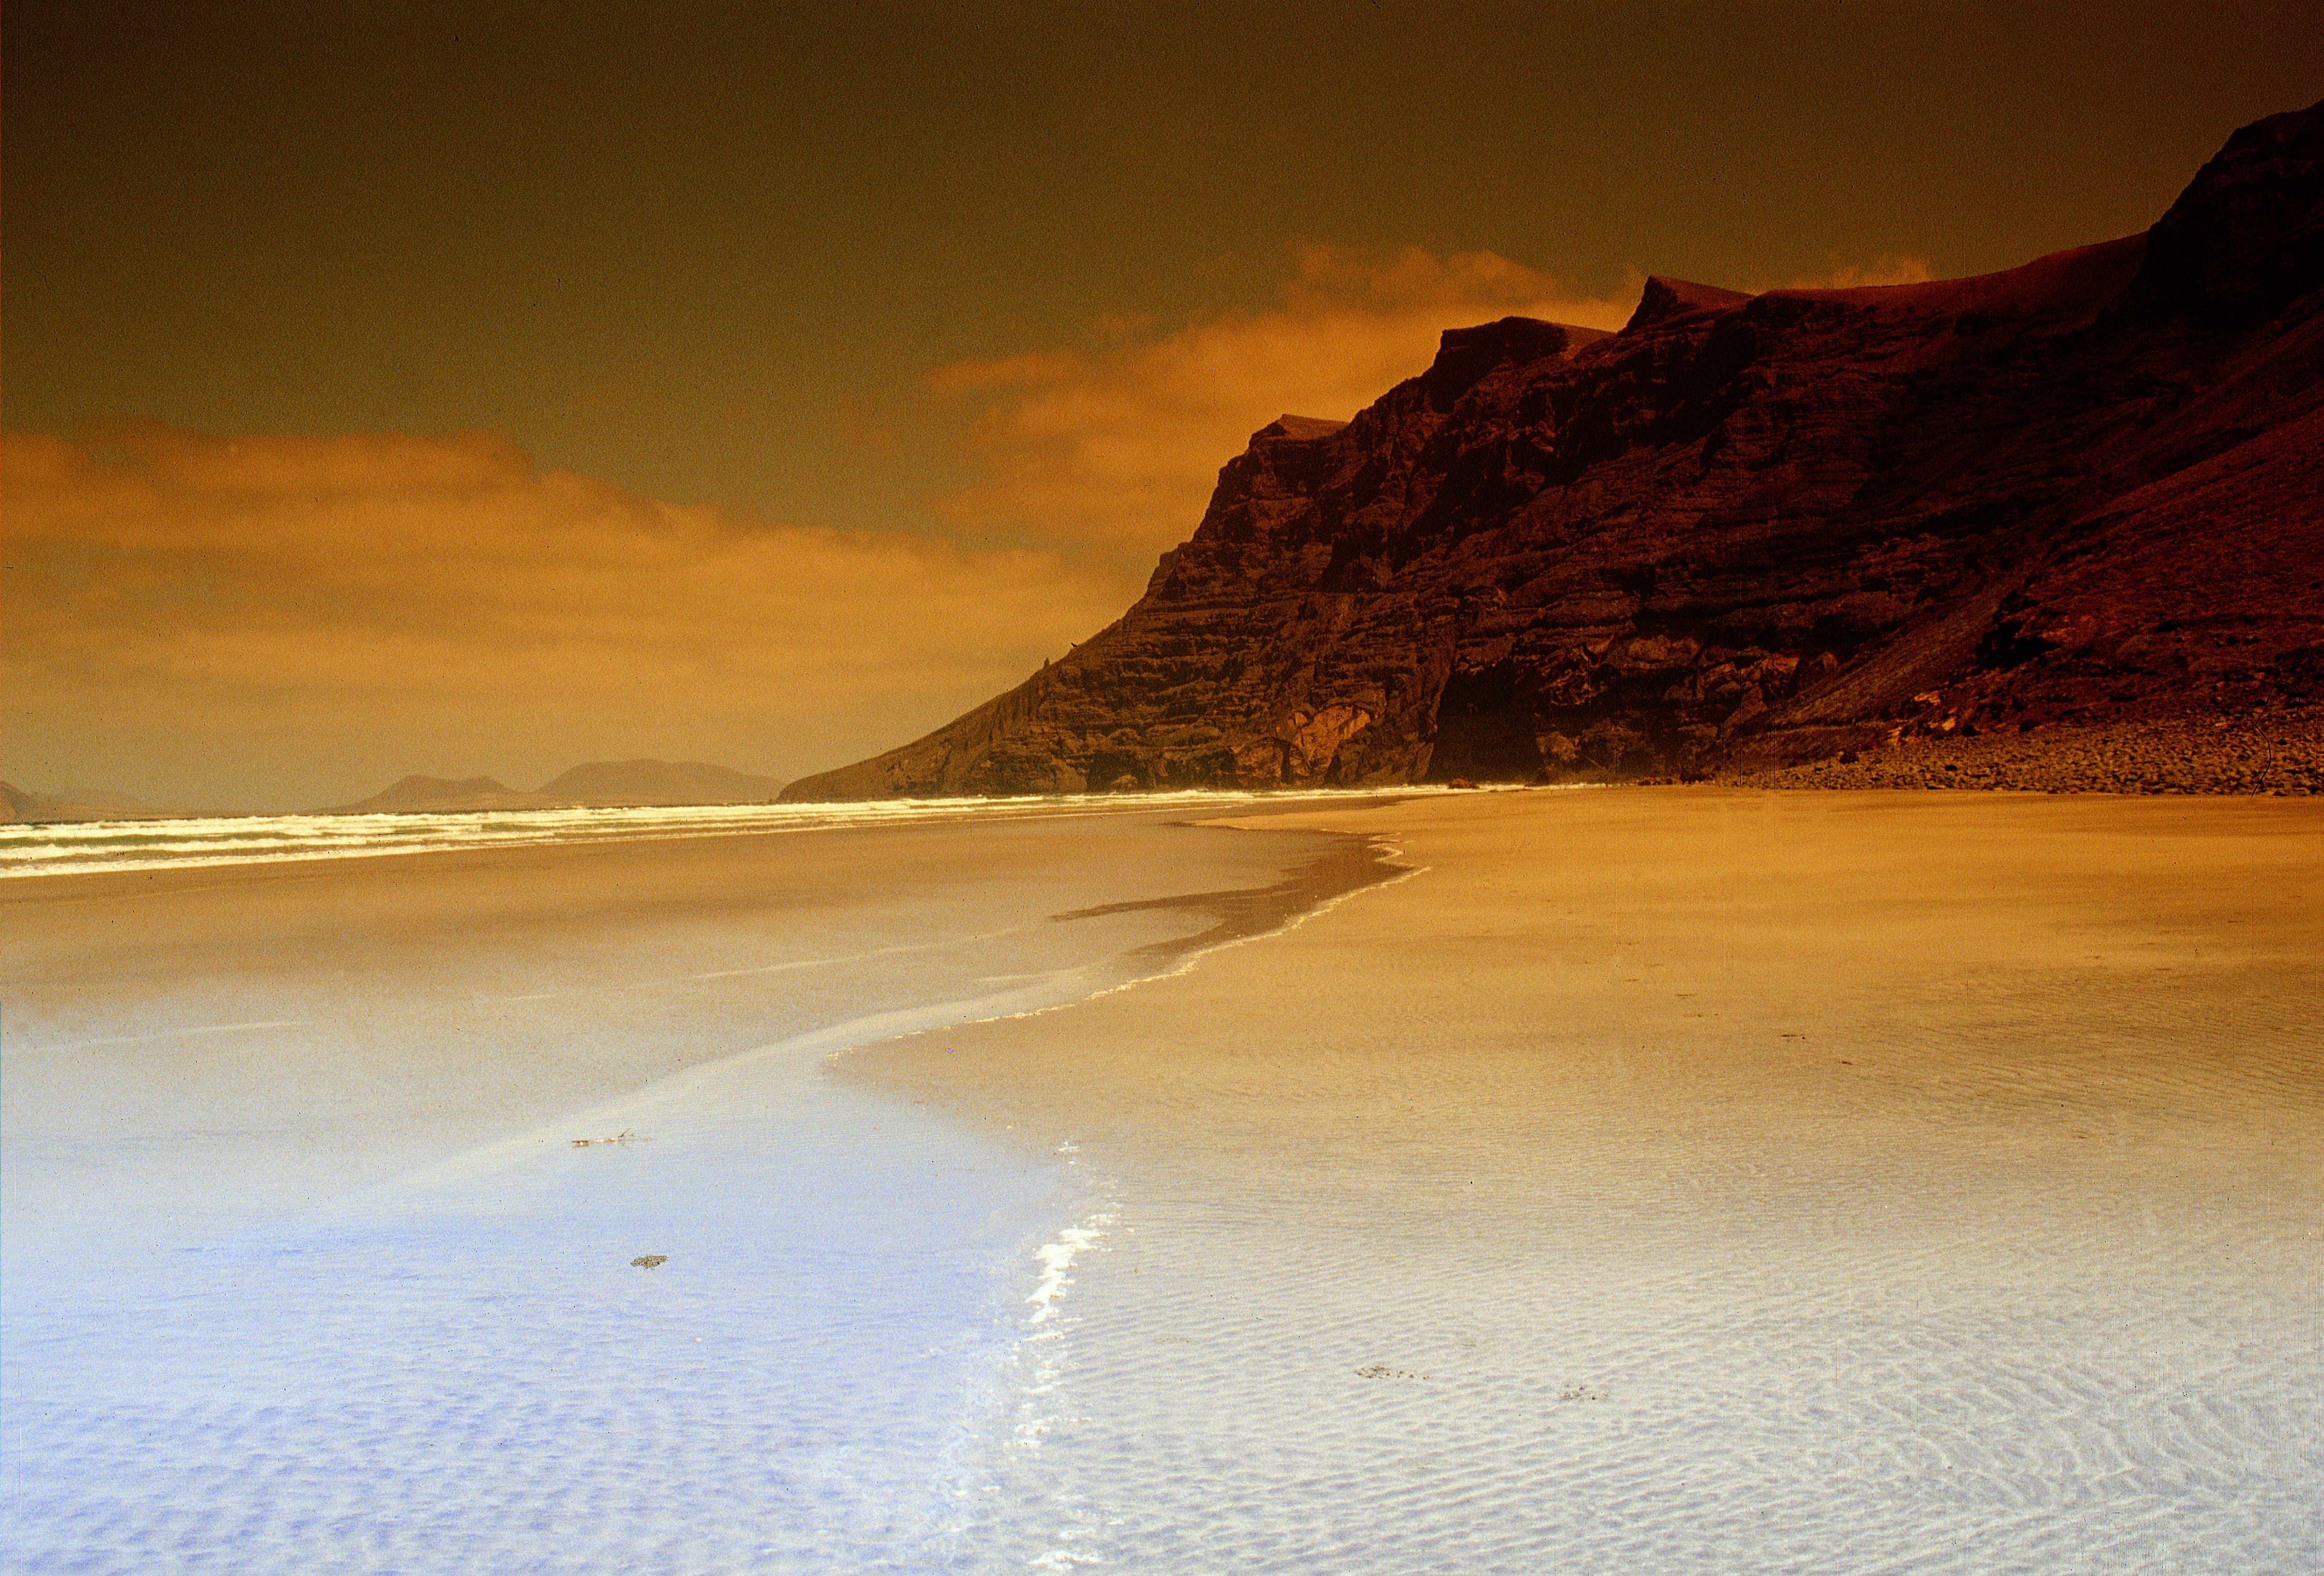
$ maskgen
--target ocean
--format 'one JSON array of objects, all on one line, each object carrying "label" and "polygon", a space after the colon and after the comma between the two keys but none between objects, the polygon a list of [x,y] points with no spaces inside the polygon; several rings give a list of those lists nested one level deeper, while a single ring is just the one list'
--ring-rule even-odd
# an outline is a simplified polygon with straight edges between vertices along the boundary
[{"label": "ocean", "polygon": [[1160,793],[877,801],[834,804],[586,807],[438,814],[418,813],[254,815],[0,825],[0,878],[402,854],[456,849],[682,838],[742,833],[773,834],[1095,814],[1153,808],[1222,809],[1260,802],[1255,794],[1178,791]]}]

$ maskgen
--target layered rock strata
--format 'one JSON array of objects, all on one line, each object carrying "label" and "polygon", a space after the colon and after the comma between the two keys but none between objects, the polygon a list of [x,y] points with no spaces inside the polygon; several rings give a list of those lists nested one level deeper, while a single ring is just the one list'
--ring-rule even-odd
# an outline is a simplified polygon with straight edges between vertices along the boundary
[{"label": "layered rock strata", "polygon": [[1742,294],[1656,278],[1618,335],[1516,318],[1447,333],[1434,365],[1343,424],[1283,417],[1224,468],[1206,516],[1122,619],[1012,690],[908,746],[791,785],[793,800],[1193,787],[1610,779],[1779,767],[1934,734],[1993,733],[2324,696],[2324,105],[2238,131],[2152,230],[1979,278],[1886,288]]}]

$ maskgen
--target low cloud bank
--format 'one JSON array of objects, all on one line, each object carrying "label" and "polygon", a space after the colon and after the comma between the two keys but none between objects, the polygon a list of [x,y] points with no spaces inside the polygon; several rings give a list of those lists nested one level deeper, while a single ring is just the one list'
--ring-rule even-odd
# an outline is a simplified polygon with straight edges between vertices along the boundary
[{"label": "low cloud bank", "polygon": [[973,483],[938,497],[935,521],[951,537],[849,533],[654,500],[582,475],[541,469],[498,434],[217,437],[141,423],[88,429],[76,439],[0,435],[0,774],[30,788],[97,784],[163,803],[280,809],[355,799],[410,770],[456,778],[485,772],[526,788],[579,760],[648,755],[706,760],[785,779],[843,763],[912,738],[1000,691],[1106,623],[1134,598],[1157,555],[1192,532],[1222,465],[1278,413],[1344,418],[1431,363],[1443,330],[1513,314],[1611,327],[1628,318],[1637,281],[1612,299],[1586,298],[1493,253],[1373,256],[1317,246],[1303,250],[1272,308],[1163,331],[1122,320],[1096,324],[1086,346],[940,368],[925,394],[964,425]]},{"label": "low cloud bank", "polygon": [[1830,266],[1821,274],[1787,281],[1784,289],[1845,289],[1928,283],[1935,277],[1927,260],[1912,255],[1882,253],[1866,262],[1849,262],[1835,256],[1828,259]]},{"label": "low cloud bank", "polygon": [[0,438],[0,521],[5,521],[0,644],[8,771],[39,782],[97,781],[161,800],[269,808],[357,797],[407,770],[542,779],[582,759],[656,754],[704,758],[788,778],[857,757],[943,720],[1014,681],[1116,614],[1129,588],[1043,549],[973,550],[912,536],[847,534],[654,501],[580,475],[540,470],[495,435],[219,438],[142,425],[87,432],[78,442],[14,433]]}]

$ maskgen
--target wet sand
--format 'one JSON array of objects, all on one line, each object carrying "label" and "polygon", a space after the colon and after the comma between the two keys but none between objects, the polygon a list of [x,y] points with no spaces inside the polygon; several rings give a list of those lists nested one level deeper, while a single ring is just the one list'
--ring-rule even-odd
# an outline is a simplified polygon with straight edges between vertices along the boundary
[{"label": "wet sand", "polygon": [[833,1050],[925,1026],[1065,1002],[1161,966],[1186,938],[1262,930],[1325,890],[1375,873],[1343,841],[1176,825],[1185,806],[1023,815],[896,825],[14,879],[0,883],[0,1105],[5,1111],[0,1341],[0,1568],[14,1571],[801,1571],[1012,1569],[960,1546],[958,1484],[978,1473],[1044,1267],[1035,1249],[1077,1218],[1082,1195],[1067,1163],[838,1083],[824,1068]]},{"label": "wet sand", "polygon": [[1045,1015],[899,1041],[845,1059],[849,1076],[1073,1152],[1106,1193],[1020,1442],[1010,1497],[1047,1506],[1052,1541],[1024,1551],[1172,1567],[1240,1555],[1250,1568],[1468,1569],[2277,1569],[2312,1558],[2324,1525],[2310,1490],[2324,1461],[2324,806],[2296,801],[1667,790],[1483,793],[1268,821],[1384,838],[1413,873],[1166,978]]},{"label": "wet sand", "polygon": [[[1322,839],[1184,829],[1182,808],[1100,815],[408,853],[384,857],[27,877],[0,885],[0,1032],[4,1032],[8,1223],[19,1244],[144,1216],[260,1216],[349,1191],[631,1094],[690,1068],[862,1015],[987,991],[973,980],[1065,970],[1271,911],[1266,886],[1280,871],[1313,865]],[[1360,880],[1361,871],[1321,871],[1316,880]]]},{"label": "wet sand", "polygon": [[[7,1393],[12,1534],[26,1569],[142,1569],[512,1568],[554,1527],[563,1569],[1358,1570],[1370,1572],[2314,1569],[2324,1544],[2324,806],[2313,802],[1669,789],[1457,794],[1259,816],[1210,832],[1130,817],[421,855],[261,870],[22,880],[5,898]],[[1362,859],[1316,859],[1315,830],[1392,844],[1402,879],[1367,887]],[[1169,976],[1080,999],[1157,967],[1196,933],[1216,945]],[[946,1028],[823,1060],[911,1021]]]},{"label": "wet sand", "polygon": [[1371,1173],[1407,1148],[1424,1164],[1450,1140],[1479,1149],[1459,1186],[1522,1195],[1551,1140],[1627,1168],[1712,1144],[1785,1143],[1794,1165],[1827,1153],[1880,1162],[1904,1143],[1932,1154],[2097,1154],[2227,1173],[2312,1166],[2324,1147],[2324,806],[2255,801],[1785,794],[1677,789],[1483,794],[1245,823],[1360,834],[1383,840],[1411,874],[1280,935],[1207,956],[1192,971],[1040,1018],[954,1030],[942,1046],[908,1040],[852,1057],[854,1073],[976,1112],[1120,1144],[1126,1159],[1204,1138],[1206,1166],[1239,1158]]}]

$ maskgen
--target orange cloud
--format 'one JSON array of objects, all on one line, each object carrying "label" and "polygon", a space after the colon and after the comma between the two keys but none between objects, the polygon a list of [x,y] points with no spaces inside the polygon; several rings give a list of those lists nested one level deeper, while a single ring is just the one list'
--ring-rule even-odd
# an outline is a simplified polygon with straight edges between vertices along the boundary
[{"label": "orange cloud", "polygon": [[11,780],[95,782],[183,801],[317,803],[359,797],[404,771],[495,772],[526,787],[579,760],[646,754],[717,760],[790,776],[888,746],[1001,689],[1115,615],[1134,588],[1035,550],[970,550],[938,541],[775,524],[643,498],[585,475],[541,471],[497,435],[217,438],[146,426],[90,433],[79,443],[21,434],[1,438],[0,675]]},{"label": "orange cloud", "polygon": [[1927,260],[1911,255],[1882,253],[1863,263],[1847,262],[1835,255],[1827,259],[1830,268],[1821,275],[1788,281],[1783,289],[1844,289],[1888,286],[1930,282],[1934,277]]},{"label": "orange cloud", "polygon": [[1139,323],[1111,319],[1097,326],[1101,345],[1087,350],[1053,350],[942,367],[930,379],[936,392],[974,408],[966,440],[983,477],[939,501],[945,519],[973,532],[1084,544],[1142,562],[1185,538],[1199,520],[1220,466],[1242,449],[1250,433],[1282,413],[1344,419],[1432,362],[1442,330],[1516,314],[1609,328],[1621,326],[1635,304],[1635,288],[1617,299],[1579,298],[1543,274],[1488,252],[1440,257],[1413,247],[1381,259],[1321,246],[1304,249],[1275,309],[1196,324],[1157,336]]}]

